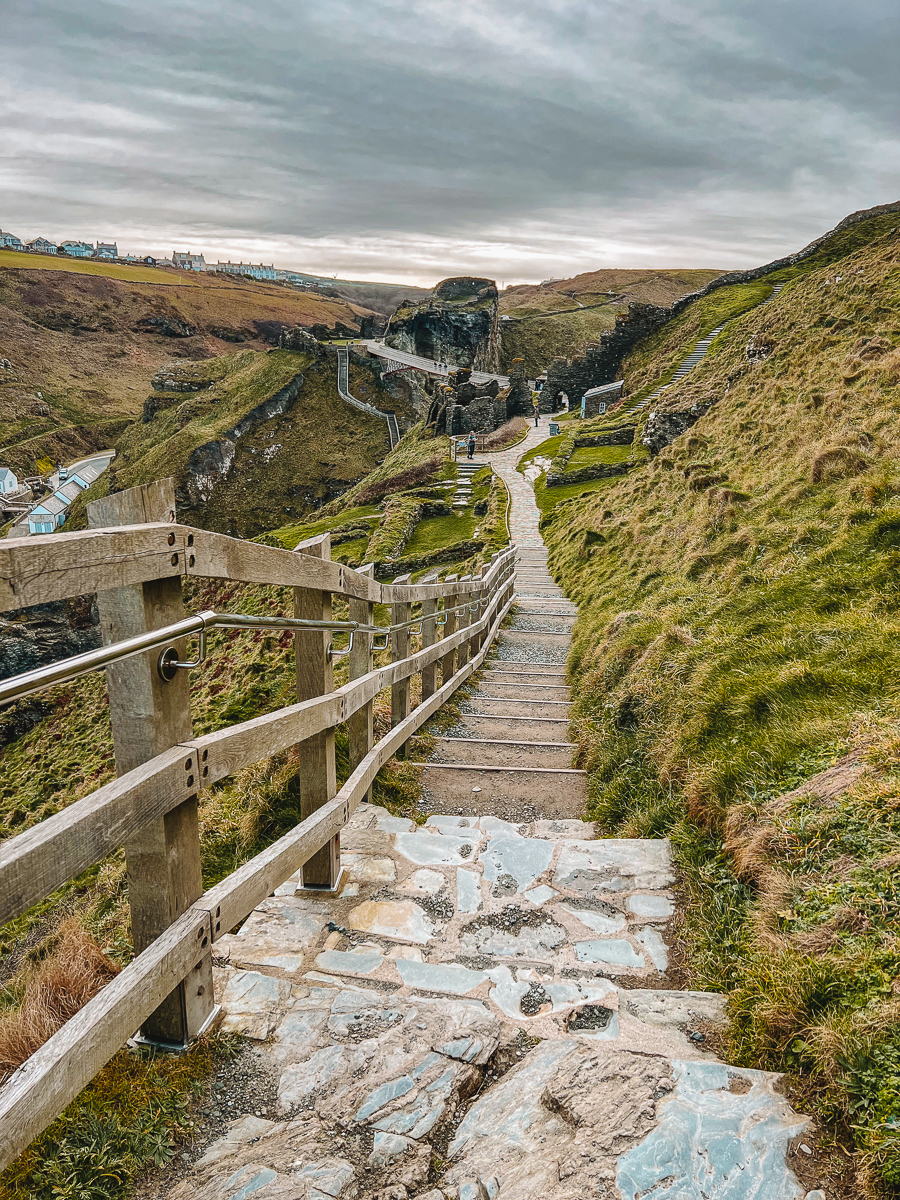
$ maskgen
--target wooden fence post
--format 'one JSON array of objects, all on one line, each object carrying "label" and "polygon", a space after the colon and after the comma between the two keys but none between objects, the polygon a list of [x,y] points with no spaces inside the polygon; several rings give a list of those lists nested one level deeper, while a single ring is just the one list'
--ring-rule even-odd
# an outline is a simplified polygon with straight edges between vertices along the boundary
[{"label": "wooden fence post", "polygon": [[[125,844],[125,849],[134,953],[143,951],[204,893],[201,872],[197,791],[201,786],[202,768],[190,750],[185,751],[185,800],[161,819],[153,821]],[[107,683],[117,771],[121,775],[171,747],[192,738],[188,671],[179,669],[171,682],[164,682],[157,669],[158,650],[107,667]],[[184,619],[181,584],[182,558],[191,551],[174,532],[170,536],[173,577],[98,593],[98,601],[103,639],[107,644]],[[182,1047],[199,1034],[214,1013],[211,953],[207,949],[194,968],[144,1024],[141,1031],[147,1040]],[[175,520],[174,483],[169,478],[93,501],[87,505],[89,527],[96,528]],[[176,643],[180,659],[184,659],[185,643]]]},{"label": "wooden fence post", "polygon": [[[305,820],[336,794],[335,732],[331,729],[316,734],[299,744],[300,765],[301,817]],[[333,674],[330,653],[332,637],[331,632],[310,630],[294,634],[297,700],[302,701],[329,693],[333,687]],[[337,887],[340,871],[340,839],[338,834],[302,866],[302,884],[304,888],[331,890]],[[294,615],[303,619],[328,621],[332,619],[332,598],[330,592],[318,589],[294,587]],[[330,560],[330,533],[299,543],[294,552]]]},{"label": "wooden fence post", "polygon": [[[374,702],[370,701],[350,716],[348,723],[349,753],[349,763],[351,771],[357,766],[371,749],[374,743],[374,729],[373,724]],[[373,634],[356,632],[348,658],[349,680],[360,678],[374,668]],[[374,605],[371,601],[350,597],[349,602],[349,620],[370,625],[374,623]],[[369,563],[359,568],[359,573],[374,578],[375,563]],[[368,802],[371,798],[371,788],[362,799]]]},{"label": "wooden fence post", "polygon": [[[433,646],[437,640],[437,628],[435,618],[437,607],[437,599],[427,599],[421,602],[422,627],[422,649]],[[422,669],[421,676],[422,702],[428,699],[437,691],[437,660]],[[436,581],[437,575],[432,575],[423,579],[422,583],[431,583]]]},{"label": "wooden fence post", "polygon": [[[488,593],[483,584],[481,589],[477,595],[478,605],[475,616],[476,620],[481,620],[484,616],[487,610],[488,602]],[[475,635],[473,642],[473,654],[479,653],[483,646],[486,638],[486,631]],[[481,564],[478,574],[478,578],[483,579],[490,567],[490,563]]]},{"label": "wooden fence post", "polygon": [[[410,679],[406,678],[392,685],[391,694],[391,720],[392,728],[407,718],[410,710]],[[410,633],[408,627],[394,630],[391,635],[392,661],[396,662],[409,656]],[[392,624],[400,623],[410,620],[411,604],[405,601],[394,601],[390,612]],[[410,583],[411,575],[406,574],[395,579],[393,584],[402,586]],[[405,747],[399,747],[395,753],[398,758],[405,757]]]},{"label": "wooden fence post", "polygon": [[[458,614],[458,628],[463,629],[471,623],[471,609],[472,595],[469,593],[456,596],[456,603],[465,603],[467,607]],[[457,648],[456,670],[460,669],[469,661],[471,638],[466,638]],[[460,583],[470,582],[472,577],[467,575],[460,578]]]},{"label": "wooden fence post", "polygon": [[[447,683],[455,672],[456,650],[450,650],[441,658],[441,670],[442,684]],[[442,628],[442,636],[446,637],[456,632],[458,614],[452,611],[446,618],[445,624]],[[444,604],[445,610],[454,607],[457,602],[458,597],[455,592],[450,592],[444,596]],[[451,583],[457,581],[457,576],[454,574],[446,577],[444,583]]]}]

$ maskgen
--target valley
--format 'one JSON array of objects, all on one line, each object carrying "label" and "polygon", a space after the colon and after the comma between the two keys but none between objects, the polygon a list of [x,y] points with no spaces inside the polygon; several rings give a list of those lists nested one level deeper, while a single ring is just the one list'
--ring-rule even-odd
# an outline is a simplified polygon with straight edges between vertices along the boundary
[{"label": "valley", "polygon": [[[0,629],[35,664],[101,644],[99,567],[69,563],[67,537],[84,537],[106,506],[172,488],[172,571],[139,586],[169,586],[187,615],[227,611],[251,620],[318,611],[335,632],[211,628],[207,662],[191,673],[187,728],[176,745],[286,728],[303,704],[330,703],[326,727],[250,758],[213,760],[215,780],[197,788],[197,904],[322,816],[311,802],[310,762],[330,761],[326,802],[347,796],[343,864],[332,895],[303,888],[302,861],[265,889],[213,947],[221,1031],[201,1039],[177,1061],[117,1048],[99,1065],[95,1080],[0,1176],[0,1196],[74,1200],[98,1172],[90,1139],[104,1088],[140,1099],[103,1119],[103,1141],[121,1183],[110,1196],[231,1200],[236,1190],[376,1200],[661,1195],[757,1200],[887,1200],[900,1194],[900,742],[897,567],[900,560],[900,203],[856,213],[797,253],[750,270],[588,271],[568,279],[500,289],[475,275],[443,280],[433,291],[292,292],[275,286],[0,266],[0,463],[25,474],[50,461],[114,446],[106,473],[73,503],[64,533],[26,539],[46,578],[80,569],[91,587],[37,601],[38,567],[25,538],[0,541],[7,595],[26,595]],[[134,970],[128,875],[122,844],[56,884],[2,927],[0,1057],[7,1076],[117,975]],[[0,709],[1,805],[9,849],[116,780],[116,713],[100,673],[71,679]],[[62,960],[97,955],[96,978],[29,1042],[23,1014]],[[707,1177],[702,1076],[737,1129],[742,1118],[770,1131],[733,1136],[742,1192],[716,1159]],[[653,1149],[668,1112],[690,1112],[692,1140],[669,1177]],[[628,1128],[591,1074],[645,1098]],[[338,339],[348,359],[347,389],[362,404],[393,415],[401,437],[392,449],[387,422],[347,400],[338,386]],[[101,559],[133,587],[147,568],[130,552]],[[607,411],[579,416],[584,394],[621,381]],[[315,646],[316,690],[299,691],[301,647]],[[531,1180],[515,1140],[536,1127]],[[449,1050],[435,1022],[479,1041]],[[66,626],[68,642],[42,641],[48,619]],[[364,710],[347,699],[380,671]],[[429,371],[389,357],[392,350],[434,362]]]}]

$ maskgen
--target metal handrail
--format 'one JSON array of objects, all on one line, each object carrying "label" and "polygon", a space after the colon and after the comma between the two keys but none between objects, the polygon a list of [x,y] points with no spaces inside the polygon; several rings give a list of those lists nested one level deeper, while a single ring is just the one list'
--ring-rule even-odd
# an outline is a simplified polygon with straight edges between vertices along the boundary
[{"label": "metal handrail", "polygon": [[[350,654],[355,633],[373,634],[373,649],[387,649],[391,632],[421,623],[422,617],[386,626],[349,621],[312,620],[304,618],[221,613],[206,609],[198,614],[171,625],[40,667],[0,682],[0,705],[20,699],[51,686],[71,680],[145,652],[162,647],[157,663],[159,674],[166,681],[172,681],[178,669],[192,669],[206,661],[206,631],[215,628],[251,629],[282,629],[300,631],[348,632],[351,640],[344,650],[329,649],[333,658]],[[180,661],[172,642],[195,634],[199,636],[198,655],[194,661]],[[444,624],[449,613],[478,607],[476,601],[441,610],[445,619],[437,624]],[[375,638],[384,638],[383,643],[376,644]]]}]

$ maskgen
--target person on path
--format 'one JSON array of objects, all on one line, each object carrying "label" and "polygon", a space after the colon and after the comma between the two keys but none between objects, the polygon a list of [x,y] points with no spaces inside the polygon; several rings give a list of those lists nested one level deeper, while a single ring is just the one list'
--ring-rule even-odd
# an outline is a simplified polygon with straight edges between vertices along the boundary
[{"label": "person on path", "polygon": [[539,427],[540,416],[538,410],[535,410],[534,414],[534,418],[535,428]]},{"label": "person on path", "polygon": [[473,458],[476,446],[476,440],[474,431],[470,433],[467,446],[467,456],[470,460]]}]

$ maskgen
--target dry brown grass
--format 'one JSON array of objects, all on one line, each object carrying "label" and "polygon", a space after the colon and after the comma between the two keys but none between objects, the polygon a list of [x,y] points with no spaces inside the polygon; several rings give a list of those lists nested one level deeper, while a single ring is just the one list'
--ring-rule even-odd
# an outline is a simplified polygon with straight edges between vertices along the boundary
[{"label": "dry brown grass", "polygon": [[22,1002],[17,1010],[0,1018],[0,1082],[4,1081],[106,985],[116,976],[120,969],[75,921],[68,921],[59,928],[57,946],[51,955],[28,973]]},{"label": "dry brown grass", "polygon": [[855,476],[868,469],[870,464],[858,451],[842,446],[828,449],[820,453],[814,458],[811,469],[811,479],[813,483],[831,482]]}]

